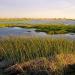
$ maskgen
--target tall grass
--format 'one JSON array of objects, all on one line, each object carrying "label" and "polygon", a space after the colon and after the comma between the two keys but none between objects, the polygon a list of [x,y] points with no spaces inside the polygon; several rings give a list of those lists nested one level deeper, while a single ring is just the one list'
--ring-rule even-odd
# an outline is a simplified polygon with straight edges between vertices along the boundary
[{"label": "tall grass", "polygon": [[[29,70],[25,70],[25,72],[31,72],[33,68],[34,73],[38,68],[38,73],[40,69],[41,70],[47,70],[47,68],[50,68],[52,72],[56,73],[53,75],[64,75],[63,72],[64,70],[62,69],[66,66],[65,65],[71,64],[75,64],[75,40],[72,40],[64,38],[62,39],[61,37],[60,39],[45,37],[33,37],[35,36],[29,37],[25,36],[19,37],[15,36],[17,37],[9,36],[11,37],[5,37],[1,38],[0,36],[0,60],[1,58],[7,62],[8,61],[7,65],[8,64],[6,71],[9,73],[12,72],[10,73],[14,73],[14,68],[15,70],[17,69],[18,71],[19,67],[18,69],[19,65],[23,70],[23,67],[27,67],[26,66],[30,69]],[[10,63],[17,64],[17,66],[15,65],[13,66],[8,63]],[[27,73],[26,75],[28,75]]]},{"label": "tall grass", "polygon": [[29,60],[38,58],[43,57],[49,58],[61,53],[74,53],[75,51],[75,41],[74,40],[60,39],[54,39],[47,37],[44,38],[40,37],[6,37],[8,38],[0,39],[0,55],[1,59],[2,57],[7,60],[11,60],[12,58],[12,61],[16,62],[20,62],[27,61]]}]

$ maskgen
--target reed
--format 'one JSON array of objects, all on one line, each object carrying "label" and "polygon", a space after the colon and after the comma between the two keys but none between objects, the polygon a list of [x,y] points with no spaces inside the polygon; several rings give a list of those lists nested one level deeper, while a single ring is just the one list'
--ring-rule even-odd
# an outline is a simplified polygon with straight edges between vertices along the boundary
[{"label": "reed", "polygon": [[74,53],[75,51],[75,40],[68,40],[64,38],[65,39],[55,39],[47,37],[43,38],[44,37],[10,37],[2,39],[0,41],[0,57],[4,57],[6,59],[11,59],[16,62],[20,62],[27,61],[29,60],[38,58],[43,57],[49,58],[58,54],[63,53]]},{"label": "reed", "polygon": [[[14,68],[15,70],[15,72],[20,65],[22,69],[23,67],[27,66],[30,67],[34,66],[33,67],[32,69],[28,68],[31,70],[33,69],[34,71],[38,69],[37,68],[41,67],[40,68],[40,70],[44,69],[46,70],[47,68],[51,68],[51,72],[52,72],[56,73],[53,75],[64,75],[63,68],[69,64],[75,64],[75,58],[74,60],[75,54],[75,40],[71,40],[64,38],[59,39],[47,37],[39,37],[35,36],[34,38],[34,36],[30,37],[22,36],[20,37],[14,36],[14,37],[12,36],[8,37],[3,37],[1,38],[0,36],[0,60],[2,59],[3,62],[4,60],[9,63],[6,64],[13,63],[14,63],[14,66],[12,66],[8,67],[6,71],[9,73],[9,72],[14,73]],[[17,68],[15,64],[19,64],[17,66]],[[43,67],[40,66],[43,65]],[[27,71],[30,72],[32,71]],[[27,73],[26,75],[28,75]],[[9,71],[10,70],[12,71]],[[25,71],[26,73],[26,70]]]}]

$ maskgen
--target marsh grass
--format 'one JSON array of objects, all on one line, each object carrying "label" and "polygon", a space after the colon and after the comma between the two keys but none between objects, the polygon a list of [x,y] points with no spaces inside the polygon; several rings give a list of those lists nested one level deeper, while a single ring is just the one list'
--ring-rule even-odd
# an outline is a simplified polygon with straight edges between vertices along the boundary
[{"label": "marsh grass", "polygon": [[75,33],[75,26],[74,25],[70,25],[58,24],[45,24],[47,25],[43,24],[42,25],[40,24],[36,25],[31,25],[33,26],[29,28],[36,28],[36,31],[41,32],[45,32],[49,34],[62,34],[71,33]]},{"label": "marsh grass", "polygon": [[[13,64],[14,62],[14,67],[12,66],[7,69],[9,70],[7,71],[11,70],[10,68],[12,68],[12,71],[13,73],[14,71],[13,72],[14,68],[16,70],[18,66],[19,68],[19,66],[23,67],[28,65],[25,64],[29,64],[28,68],[29,67],[30,67],[34,66],[33,67],[34,72],[36,69],[40,67],[41,68],[40,70],[42,69],[51,68],[52,71],[56,73],[53,75],[63,75],[63,69],[66,65],[71,64],[75,64],[74,58],[75,56],[75,40],[72,40],[64,38],[63,39],[61,38],[59,39],[47,37],[36,37],[32,36],[32,37],[23,36],[19,37],[16,36],[12,37],[14,36],[10,36],[8,37],[3,37],[1,38],[0,36],[0,59],[3,58],[3,60],[10,62],[8,63],[13,62]],[[19,64],[17,66],[16,68],[15,66],[16,66],[15,64]],[[41,62],[44,62],[44,61],[46,62],[41,64]],[[32,67],[30,71],[30,72],[32,71]],[[43,65],[43,67],[40,66]],[[44,67],[47,66],[46,68]],[[50,64],[47,64],[48,63]],[[20,64],[22,65],[19,65]]]},{"label": "marsh grass", "polygon": [[73,40],[68,40],[64,38],[65,39],[55,39],[47,37],[43,38],[44,37],[6,37],[8,38],[1,39],[0,42],[0,57],[4,57],[6,59],[11,59],[15,62],[19,62],[28,61],[29,60],[38,58],[43,57],[49,58],[61,53],[74,53],[75,51],[75,41]]}]

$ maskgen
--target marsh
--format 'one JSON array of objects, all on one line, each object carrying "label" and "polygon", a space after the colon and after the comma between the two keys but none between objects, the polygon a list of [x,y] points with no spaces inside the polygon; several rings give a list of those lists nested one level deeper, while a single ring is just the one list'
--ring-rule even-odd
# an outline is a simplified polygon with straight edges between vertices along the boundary
[{"label": "marsh", "polygon": [[31,29],[26,28],[16,27],[3,27],[5,28],[0,28],[0,36],[35,36],[46,37],[59,38],[64,38],[75,39],[75,33],[63,34],[52,34],[54,35],[48,34],[46,33],[42,31],[42,32],[39,31],[38,33],[35,28],[29,28]]}]

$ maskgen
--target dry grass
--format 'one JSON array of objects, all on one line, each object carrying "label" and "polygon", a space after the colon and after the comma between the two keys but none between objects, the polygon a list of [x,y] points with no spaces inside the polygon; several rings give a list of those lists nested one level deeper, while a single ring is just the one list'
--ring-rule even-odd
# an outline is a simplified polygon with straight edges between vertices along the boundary
[{"label": "dry grass", "polygon": [[33,60],[29,60],[29,61],[17,64],[14,65],[6,69],[5,72],[9,74],[16,74],[17,73],[21,74],[25,73],[23,74],[28,73],[28,75],[32,75],[31,74],[33,71],[34,75],[37,75],[35,73],[39,72],[40,71],[44,71],[52,75],[64,75],[64,71],[63,68],[69,66],[67,65],[71,65],[75,64],[75,60],[74,56],[75,58],[75,54],[60,54],[56,55],[56,57],[52,59],[42,58],[37,59]]}]

